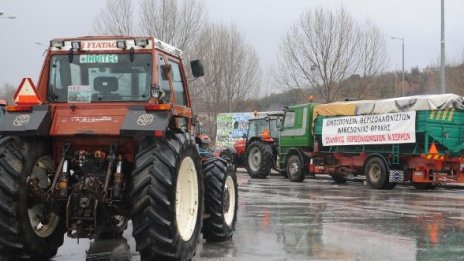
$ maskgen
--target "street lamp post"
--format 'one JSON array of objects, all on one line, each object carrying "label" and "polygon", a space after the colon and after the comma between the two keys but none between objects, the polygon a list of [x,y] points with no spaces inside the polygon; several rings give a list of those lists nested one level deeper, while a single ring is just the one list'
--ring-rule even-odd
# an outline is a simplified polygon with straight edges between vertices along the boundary
[{"label": "street lamp post", "polygon": [[444,17],[444,0],[442,0],[441,3],[441,58],[440,77],[440,90],[442,94],[446,92],[446,84],[445,65],[445,27],[444,22],[445,24]]},{"label": "street lamp post", "polygon": [[402,42],[402,96],[405,96],[405,89],[404,84],[405,80],[404,78],[405,74],[404,65],[404,38],[396,37],[392,36],[391,39],[396,40],[401,40]]}]

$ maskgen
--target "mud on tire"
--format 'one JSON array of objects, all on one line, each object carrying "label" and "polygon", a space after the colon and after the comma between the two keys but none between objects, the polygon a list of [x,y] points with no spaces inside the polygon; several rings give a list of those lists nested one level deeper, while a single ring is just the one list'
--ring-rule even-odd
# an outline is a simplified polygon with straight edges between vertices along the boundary
[{"label": "mud on tire", "polygon": [[140,145],[136,158],[135,168],[132,174],[131,209],[133,228],[133,235],[136,241],[136,249],[140,252],[142,260],[188,260],[192,258],[199,240],[202,222],[203,208],[203,175],[200,161],[194,139],[188,133],[178,132],[166,132],[166,138],[159,139],[148,137]]},{"label": "mud on tire", "polygon": [[203,166],[205,177],[205,212],[209,217],[204,221],[203,236],[207,241],[216,242],[221,242],[232,238],[237,218],[238,200],[238,191],[236,174],[232,167],[228,166],[227,162],[219,158],[211,158],[203,164]]},{"label": "mud on tire", "polygon": [[[2,137],[0,141],[0,242],[1,254],[14,259],[25,259],[38,260],[52,258],[57,252],[58,248],[62,245],[65,231],[64,220],[54,213],[47,210],[46,206],[34,200],[28,191],[26,184],[27,177],[33,175],[39,178],[39,186],[46,191],[50,185],[47,172],[54,169],[50,148],[47,144],[36,137],[32,139],[21,139],[17,137]],[[39,214],[49,220],[43,224],[36,218]]]},{"label": "mud on tire", "polygon": [[247,171],[252,178],[258,178],[262,179],[267,177],[269,175],[272,168],[275,165],[272,147],[269,143],[263,142],[258,140],[250,143],[248,146],[246,153],[246,167]]}]

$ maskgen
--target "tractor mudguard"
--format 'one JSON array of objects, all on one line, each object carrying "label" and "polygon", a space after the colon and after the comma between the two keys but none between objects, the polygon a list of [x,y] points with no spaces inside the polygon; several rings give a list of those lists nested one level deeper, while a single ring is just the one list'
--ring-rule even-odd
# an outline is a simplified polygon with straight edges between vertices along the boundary
[{"label": "tractor mudguard", "polygon": [[130,106],[121,128],[120,133],[122,135],[133,135],[138,134],[152,136],[155,131],[163,131],[163,132],[167,129],[172,117],[172,111],[151,111],[147,112],[144,106]]},{"label": "tractor mudguard", "polygon": [[32,106],[32,111],[9,112],[7,111],[0,122],[0,135],[30,136],[48,136],[51,124],[51,114],[48,105],[41,105],[37,106]]},{"label": "tractor mudguard", "polygon": [[237,154],[237,153],[236,149],[232,146],[224,146],[224,148],[220,151],[228,150],[233,153],[236,154]]}]

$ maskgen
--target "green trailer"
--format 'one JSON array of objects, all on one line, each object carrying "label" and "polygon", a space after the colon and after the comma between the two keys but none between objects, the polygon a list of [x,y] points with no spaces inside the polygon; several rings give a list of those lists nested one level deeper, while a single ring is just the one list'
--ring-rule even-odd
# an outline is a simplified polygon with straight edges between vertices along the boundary
[{"label": "green trailer", "polygon": [[352,177],[365,175],[370,186],[379,189],[392,189],[397,183],[408,181],[418,188],[426,189],[441,184],[464,182],[463,163],[464,137],[464,102],[461,96],[451,94],[404,97],[384,100],[340,102],[320,105],[312,104],[298,105],[286,109],[280,142],[280,168],[285,169],[290,180],[299,181],[304,179],[305,174],[330,174],[335,182],[342,183]]}]

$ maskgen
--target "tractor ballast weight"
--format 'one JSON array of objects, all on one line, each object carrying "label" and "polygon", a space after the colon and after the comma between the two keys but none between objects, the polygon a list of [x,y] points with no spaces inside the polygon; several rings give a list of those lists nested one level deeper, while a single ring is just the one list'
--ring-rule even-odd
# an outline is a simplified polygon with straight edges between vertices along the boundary
[{"label": "tractor ballast weight", "polygon": [[[134,239],[142,260],[189,260],[194,255],[201,231],[208,241],[223,241],[232,238],[237,216],[237,186],[235,173],[231,173],[222,159],[213,158],[202,163],[193,135],[192,112],[187,78],[180,50],[152,37],[105,36],[54,39],[50,43],[37,86],[28,78],[22,81],[14,98],[16,104],[6,106],[6,113],[0,124],[0,194],[0,224],[0,232],[8,241],[0,240],[1,257],[30,259],[35,260],[52,258],[63,243],[64,233],[73,238],[119,238],[127,227],[128,220],[132,220]],[[192,63],[193,77],[201,77],[203,70],[200,62]]]}]

